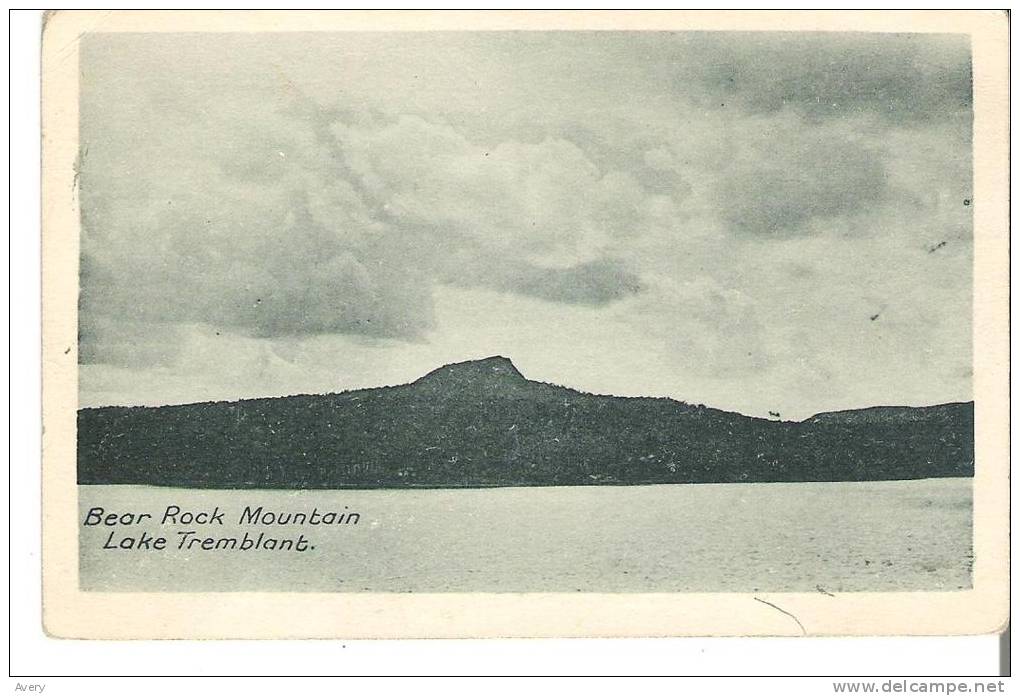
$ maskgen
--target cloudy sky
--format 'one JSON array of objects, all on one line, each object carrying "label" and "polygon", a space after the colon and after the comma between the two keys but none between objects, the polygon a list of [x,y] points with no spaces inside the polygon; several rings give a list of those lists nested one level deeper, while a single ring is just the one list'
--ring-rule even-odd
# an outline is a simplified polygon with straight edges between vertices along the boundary
[{"label": "cloudy sky", "polygon": [[823,410],[882,404],[922,404],[971,398],[971,114],[969,45],[964,37],[919,35],[509,32],[505,33],[88,35],[81,43],[81,199],[80,393],[82,405],[167,403],[329,391],[410,381],[441,364],[497,354],[509,356],[526,376],[600,393],[666,396],[759,415],[773,409],[795,419]]}]

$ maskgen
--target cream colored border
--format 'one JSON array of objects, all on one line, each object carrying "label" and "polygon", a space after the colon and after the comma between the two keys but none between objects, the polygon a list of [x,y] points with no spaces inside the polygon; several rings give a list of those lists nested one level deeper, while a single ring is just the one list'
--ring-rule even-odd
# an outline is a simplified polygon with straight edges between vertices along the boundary
[{"label": "cream colored border", "polygon": [[50,636],[85,638],[342,638],[570,636],[801,635],[793,619],[745,594],[441,594],[436,595],[243,593],[83,593],[78,590],[78,535],[76,469],[78,208],[73,175],[77,149],[78,39],[86,32],[178,32],[519,29],[586,30],[799,30],[968,33],[972,36],[975,98],[974,247],[974,386],[976,406],[975,549],[974,590],[954,593],[758,594],[796,616],[811,635],[967,634],[999,631],[1008,619],[1008,363],[1008,20],[1004,12],[420,12],[58,12],[46,17],[43,51],[43,523],[44,625]]}]

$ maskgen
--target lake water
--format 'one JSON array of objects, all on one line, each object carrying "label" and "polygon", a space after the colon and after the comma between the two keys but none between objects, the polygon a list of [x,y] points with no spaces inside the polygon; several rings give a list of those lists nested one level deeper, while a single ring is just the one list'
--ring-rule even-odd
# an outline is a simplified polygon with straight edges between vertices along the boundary
[{"label": "lake water", "polygon": [[[798,483],[415,490],[278,491],[199,490],[133,486],[80,486],[80,523],[94,506],[116,513],[151,513],[154,518],[132,526],[81,526],[81,588],[102,591],[141,591],[532,592],[683,592],[956,590],[970,588],[972,559],[972,479],[937,479],[914,481],[846,483]],[[357,524],[286,526],[237,523],[246,506],[281,513],[358,513]],[[202,538],[243,540],[244,534],[294,540],[303,533],[308,550],[259,550],[201,549]],[[173,505],[187,511],[222,511],[224,525],[160,524],[165,507]],[[113,531],[115,547],[145,532],[167,538],[167,550],[103,549]],[[194,540],[191,550],[178,548],[181,539]]]}]

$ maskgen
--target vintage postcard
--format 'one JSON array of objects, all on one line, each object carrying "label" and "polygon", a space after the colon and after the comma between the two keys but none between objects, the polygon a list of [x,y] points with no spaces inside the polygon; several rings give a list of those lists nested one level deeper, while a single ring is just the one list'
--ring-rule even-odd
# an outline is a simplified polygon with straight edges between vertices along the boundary
[{"label": "vintage postcard", "polygon": [[996,12],[174,12],[53,12],[43,35],[44,217],[44,625],[51,636],[80,638],[242,638],[955,634],[999,631],[1008,619],[1008,220],[1007,15]]}]

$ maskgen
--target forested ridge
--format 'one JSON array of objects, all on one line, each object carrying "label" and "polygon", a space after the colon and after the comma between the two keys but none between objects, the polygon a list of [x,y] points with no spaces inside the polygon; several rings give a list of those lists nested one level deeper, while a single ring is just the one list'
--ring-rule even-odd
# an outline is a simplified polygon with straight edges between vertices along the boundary
[{"label": "forested ridge", "polygon": [[188,487],[254,488],[441,487],[736,482],[889,480],[973,475],[973,402],[921,407],[883,407],[819,414],[800,422],[766,420],[664,398],[633,398],[589,394],[524,378],[507,358],[496,357],[441,367],[411,384],[338,393],[153,407],[110,407],[83,409],[78,412],[78,481],[83,484],[147,484]]}]

